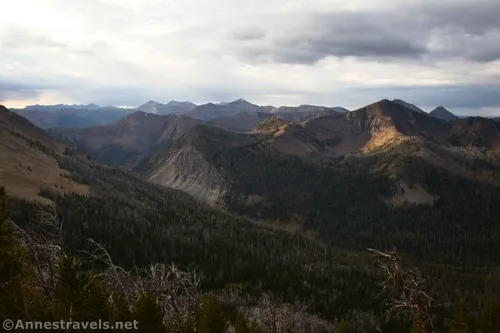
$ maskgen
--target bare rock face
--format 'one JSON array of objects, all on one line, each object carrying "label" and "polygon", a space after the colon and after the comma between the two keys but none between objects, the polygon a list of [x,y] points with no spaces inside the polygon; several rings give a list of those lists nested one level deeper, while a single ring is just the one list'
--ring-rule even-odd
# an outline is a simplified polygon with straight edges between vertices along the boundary
[{"label": "bare rock face", "polygon": [[226,187],[222,176],[215,166],[207,162],[203,156],[192,144],[188,143],[178,148],[173,148],[165,162],[148,177],[149,181],[165,186],[181,190],[191,195],[199,200],[207,203],[211,205],[217,205],[221,202],[226,192]]}]

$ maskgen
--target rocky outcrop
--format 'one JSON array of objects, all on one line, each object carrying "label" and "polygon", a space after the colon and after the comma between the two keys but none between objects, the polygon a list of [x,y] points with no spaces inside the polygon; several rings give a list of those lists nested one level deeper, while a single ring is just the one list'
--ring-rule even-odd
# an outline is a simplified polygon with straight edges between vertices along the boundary
[{"label": "rocky outcrop", "polygon": [[202,153],[197,150],[191,143],[187,142],[186,144],[175,147],[171,150],[164,162],[148,176],[148,180],[155,183],[169,187],[181,190],[206,203],[217,206],[222,203],[222,200],[226,192],[226,186],[220,171],[216,167],[205,160]]}]

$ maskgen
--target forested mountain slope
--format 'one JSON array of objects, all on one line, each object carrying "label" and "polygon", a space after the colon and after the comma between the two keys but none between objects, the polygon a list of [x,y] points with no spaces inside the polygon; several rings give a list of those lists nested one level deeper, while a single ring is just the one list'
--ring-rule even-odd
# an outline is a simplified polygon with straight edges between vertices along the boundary
[{"label": "forested mountain slope", "polygon": [[443,261],[449,260],[473,265],[497,263],[499,251],[492,235],[500,235],[500,226],[497,217],[500,204],[498,144],[498,125],[487,119],[460,120],[450,123],[405,108],[389,101],[382,101],[345,115],[323,117],[298,125],[283,126],[276,132],[257,135],[231,133],[206,126],[198,126],[180,140],[164,156],[158,156],[145,175],[153,182],[181,189],[205,201],[232,212],[272,223],[279,222],[328,242],[361,248],[375,244],[381,246],[392,244],[423,259],[431,257]]},{"label": "forested mountain slope", "polygon": [[[85,255],[90,237],[106,249],[115,263],[127,269],[142,268],[152,263],[175,263],[201,272],[201,288],[229,298],[234,287],[242,292],[247,304],[255,303],[266,292],[272,292],[301,310],[287,315],[301,321],[306,312],[318,314],[332,323],[331,329],[344,320],[354,332],[407,332],[412,320],[386,316],[379,286],[381,276],[376,264],[366,252],[366,247],[388,248],[394,245],[411,259],[422,264],[424,273],[430,280],[429,291],[441,305],[465,297],[478,310],[485,299],[499,295],[498,271],[490,266],[498,264],[498,247],[494,241],[498,232],[496,202],[498,198],[496,186],[455,176],[411,158],[412,146],[394,145],[394,151],[380,151],[360,156],[350,155],[319,161],[315,155],[307,159],[281,153],[272,147],[273,134],[237,134],[204,125],[196,127],[173,144],[170,154],[179,154],[189,146],[227,182],[221,204],[228,210],[257,218],[252,221],[216,210],[181,192],[149,183],[118,168],[99,165],[77,151],[61,145],[23,118],[5,112],[2,116],[4,128],[15,128],[29,133],[53,149],[57,167],[66,172],[73,182],[89,186],[87,195],[57,191],[50,186],[43,186],[39,193],[55,204],[56,219],[64,222],[59,230],[66,253],[83,261],[77,276],[93,276],[89,268],[100,269]],[[394,196],[393,184],[381,169],[396,165],[426,180],[439,199],[426,209],[413,206],[395,208],[375,199],[379,195]],[[68,289],[49,291],[42,297],[35,293],[27,274],[21,282],[16,278],[6,281],[20,287],[27,285],[32,307],[53,294],[54,299],[42,306],[45,312],[30,312],[30,318],[39,319],[70,307],[57,305]],[[14,196],[9,203],[10,217],[21,227],[28,228],[47,221],[37,205]],[[16,250],[4,221],[6,214],[0,201],[0,249],[3,258],[27,262]],[[93,306],[84,307],[89,318],[104,315],[108,298],[99,296],[103,287],[96,286],[81,295],[92,295]],[[265,226],[256,219],[279,220],[286,223],[295,221],[300,227],[283,231],[280,224]],[[451,307],[447,305],[436,310],[436,325],[441,330]],[[60,268],[73,273],[76,267],[64,258]],[[126,318],[135,318],[137,307],[125,307]],[[204,170],[204,165],[193,164],[187,171]],[[187,153],[177,161],[188,163],[191,153]],[[311,329],[304,324],[298,332],[317,332]],[[154,316],[142,317],[142,322],[151,323]],[[9,279],[12,275],[2,272],[0,279]],[[0,306],[7,304],[1,292]],[[273,332],[260,323],[264,333]],[[481,125],[485,132],[491,134],[492,129]],[[9,295],[19,289],[9,288]],[[464,191],[447,192],[459,188]]]}]

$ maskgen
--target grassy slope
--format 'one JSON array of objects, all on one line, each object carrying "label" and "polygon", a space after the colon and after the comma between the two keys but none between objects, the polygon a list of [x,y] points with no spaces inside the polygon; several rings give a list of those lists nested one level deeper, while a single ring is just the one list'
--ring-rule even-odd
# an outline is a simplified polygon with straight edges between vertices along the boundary
[{"label": "grassy slope", "polygon": [[87,186],[78,183],[71,180],[68,172],[59,168],[56,158],[58,154],[62,153],[65,147],[51,139],[46,133],[23,118],[3,108],[0,112],[0,154],[2,158],[0,164],[0,184],[5,185],[9,194],[26,199],[46,201],[38,195],[41,187],[48,187],[65,192],[74,192],[82,194],[87,194],[89,190]]}]

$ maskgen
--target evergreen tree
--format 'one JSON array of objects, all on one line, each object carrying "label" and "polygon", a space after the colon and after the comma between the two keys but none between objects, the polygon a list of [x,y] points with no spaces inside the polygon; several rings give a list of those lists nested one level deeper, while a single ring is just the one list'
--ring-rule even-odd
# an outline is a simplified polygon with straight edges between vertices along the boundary
[{"label": "evergreen tree", "polygon": [[340,325],[337,328],[335,332],[338,333],[351,333],[352,331],[349,326],[347,322],[346,321],[342,321]]},{"label": "evergreen tree", "polygon": [[445,326],[448,332],[453,333],[471,333],[475,332],[474,326],[474,318],[469,309],[468,305],[465,300],[461,300],[454,303],[452,307],[452,313],[451,318],[445,319]]},{"label": "evergreen tree", "polygon": [[79,320],[84,314],[84,306],[83,308],[85,279],[81,267],[81,263],[76,259],[66,254],[62,256],[57,269],[57,282],[55,294],[59,307],[59,313],[62,318],[69,320]]},{"label": "evergreen tree", "polygon": [[500,300],[488,300],[486,303],[482,314],[480,326],[480,333],[500,333]]},{"label": "evergreen tree", "polygon": [[0,187],[0,319],[26,318],[30,316],[29,309],[29,301],[23,293],[23,284],[28,277],[25,268],[25,262],[27,258],[25,251],[17,244],[13,235],[12,226],[8,220],[8,216],[7,199],[4,187]]},{"label": "evergreen tree", "polygon": [[235,321],[234,327],[235,329],[235,333],[259,333],[261,332],[260,328],[258,324],[255,320],[250,321],[242,316],[238,316]]},{"label": "evergreen tree", "polygon": [[140,295],[134,305],[133,314],[133,318],[138,321],[138,327],[141,333],[158,333],[167,332],[164,326],[163,320],[164,314],[163,310],[157,302],[156,298],[149,294]]},{"label": "evergreen tree", "polygon": [[221,306],[217,300],[213,296],[209,295],[205,295],[203,298],[198,321],[198,325],[199,327],[198,332],[203,333],[225,333],[228,326],[228,321],[224,312]]},{"label": "evergreen tree", "polygon": [[104,283],[94,272],[88,272],[84,280],[88,283],[84,286],[82,305],[82,320],[87,320],[91,321],[100,319],[105,320],[111,319],[111,311],[108,297]]},{"label": "evergreen tree", "polygon": [[428,323],[427,318],[422,312],[423,311],[417,311],[413,319],[411,330],[411,333],[428,333],[429,331]]}]

